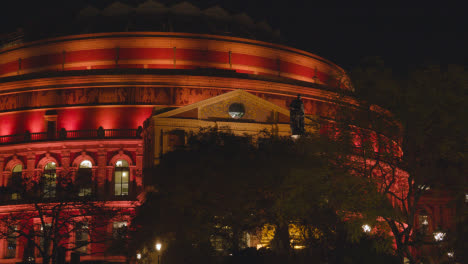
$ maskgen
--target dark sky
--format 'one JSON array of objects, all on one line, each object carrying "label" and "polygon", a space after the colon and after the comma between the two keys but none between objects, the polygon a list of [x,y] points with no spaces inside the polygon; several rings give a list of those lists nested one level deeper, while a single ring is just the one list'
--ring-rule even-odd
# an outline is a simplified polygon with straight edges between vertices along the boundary
[{"label": "dark sky", "polygon": [[[283,37],[291,46],[306,50],[326,58],[349,70],[366,56],[381,56],[390,66],[399,67],[430,62],[435,63],[468,65],[468,19],[465,13],[467,9],[462,6],[447,6],[441,3],[432,6],[426,2],[422,5],[389,6],[385,7],[369,4],[352,5],[350,1],[344,1],[340,4],[330,1],[296,0],[284,1],[262,0],[191,0],[192,3],[203,9],[218,4],[233,13],[245,12],[258,21],[265,18],[274,29],[280,29]],[[71,12],[89,4],[102,8],[114,0],[91,0],[31,1],[18,0],[1,9],[1,33],[23,23],[33,23],[40,20],[60,21],[62,16],[69,16]],[[143,0],[120,0],[124,3],[136,5]],[[169,5],[182,1],[158,0]]]}]

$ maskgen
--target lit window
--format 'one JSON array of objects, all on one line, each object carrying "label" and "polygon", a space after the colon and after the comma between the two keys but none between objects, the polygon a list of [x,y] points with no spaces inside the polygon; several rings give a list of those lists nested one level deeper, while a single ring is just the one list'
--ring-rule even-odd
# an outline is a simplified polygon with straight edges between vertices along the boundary
[{"label": "lit window", "polygon": [[79,168],[76,176],[76,180],[75,182],[79,187],[78,195],[81,197],[90,196],[92,193],[92,165],[91,161],[87,160],[84,160],[80,163]]},{"label": "lit window", "polygon": [[[40,225],[40,228],[38,233],[39,237],[39,245],[42,250],[46,249],[45,248],[45,242],[47,237],[51,235],[50,233],[52,228],[52,226],[50,223],[46,223],[43,227],[43,225]],[[36,254],[37,257],[40,257],[41,255],[39,251],[37,251]],[[51,244],[50,246],[49,244],[49,250],[50,248]],[[50,244],[50,239],[49,242]]]},{"label": "lit window", "polygon": [[419,215],[418,216],[418,222],[420,230],[423,234],[427,234],[429,225],[429,217],[425,211],[424,211]]},{"label": "lit window", "polygon": [[11,199],[13,200],[17,200],[21,199],[20,190],[22,186],[22,165],[18,164],[20,165],[17,165],[13,168],[11,176],[11,181],[9,187],[12,188]]},{"label": "lit window", "polygon": [[87,160],[84,160],[80,163],[79,168],[92,168],[92,164],[91,161]]},{"label": "lit window", "polygon": [[129,194],[129,166],[127,161],[123,160],[118,160],[115,165],[114,177],[115,185],[115,195],[118,196],[124,196]]},{"label": "lit window", "polygon": [[85,254],[87,253],[87,246],[89,243],[89,230],[88,223],[86,222],[81,222],[76,224],[75,235],[75,241],[76,251],[80,253]]},{"label": "lit window", "polygon": [[125,160],[118,160],[115,165],[117,167],[127,167],[129,166],[127,161]]},{"label": "lit window", "polygon": [[56,165],[54,162],[50,162],[44,167],[43,184],[43,188],[44,198],[50,198],[55,197],[56,189]]},{"label": "lit window", "polygon": [[117,240],[123,239],[126,237],[127,233],[127,222],[123,221],[118,221],[120,222],[113,222],[113,226],[112,233],[114,239],[119,239]]},{"label": "lit window", "polygon": [[421,226],[425,226],[429,225],[428,218],[428,216],[426,215],[420,215],[419,218],[419,223]]}]

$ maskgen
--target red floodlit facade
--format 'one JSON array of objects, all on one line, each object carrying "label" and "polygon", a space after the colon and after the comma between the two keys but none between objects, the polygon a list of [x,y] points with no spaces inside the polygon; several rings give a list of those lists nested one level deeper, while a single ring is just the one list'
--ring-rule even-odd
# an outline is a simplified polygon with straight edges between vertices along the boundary
[{"label": "red floodlit facade", "polygon": [[[306,115],[320,118],[324,123],[333,121],[338,105],[347,107],[351,111],[367,110],[351,96],[353,91],[348,78],[343,69],[325,59],[310,53],[285,46],[242,38],[200,34],[157,32],[126,32],[77,35],[42,40],[9,47],[0,51],[0,186],[7,189],[14,173],[20,172],[23,179],[39,179],[52,163],[57,175],[66,175],[74,180],[81,167],[86,165],[91,171],[93,186],[89,191],[108,206],[125,210],[130,217],[142,194],[142,171],[144,167],[144,142],[142,138],[143,123],[157,111],[168,107],[179,108],[203,101],[236,90],[243,90],[286,110],[297,94],[302,94]],[[24,241],[17,241],[13,252],[4,239],[0,244],[0,263],[15,263],[23,260]],[[31,210],[31,205],[9,195],[1,194],[0,215]],[[102,244],[90,244],[87,253],[81,260],[98,260],[118,262],[125,262],[125,256],[106,255]],[[394,132],[399,129],[387,112],[373,105],[370,110],[389,128],[382,133],[398,142]],[[111,232],[113,223],[109,219],[108,228]],[[128,176],[126,180],[120,178],[126,171]]]}]

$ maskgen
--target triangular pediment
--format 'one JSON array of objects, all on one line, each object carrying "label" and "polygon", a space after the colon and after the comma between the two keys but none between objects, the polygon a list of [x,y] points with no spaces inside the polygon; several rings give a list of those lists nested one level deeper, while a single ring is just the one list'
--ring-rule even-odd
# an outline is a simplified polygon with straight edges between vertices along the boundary
[{"label": "triangular pediment", "polygon": [[[243,90],[236,90],[214,97],[186,106],[166,112],[155,115],[154,118],[176,118],[187,119],[210,120],[219,120],[233,122],[247,122],[270,123],[289,123],[289,110],[283,108]],[[238,118],[235,114],[240,110],[242,117]]]}]

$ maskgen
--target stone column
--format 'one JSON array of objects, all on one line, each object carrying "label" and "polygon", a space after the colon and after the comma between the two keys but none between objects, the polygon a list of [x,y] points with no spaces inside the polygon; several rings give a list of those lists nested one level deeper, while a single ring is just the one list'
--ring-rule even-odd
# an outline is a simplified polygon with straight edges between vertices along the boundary
[{"label": "stone column", "polygon": [[106,151],[101,145],[98,149],[97,154],[97,158],[96,162],[97,168],[95,171],[94,175],[96,183],[96,193],[97,197],[104,197],[106,194],[106,188],[105,184],[107,175],[106,176],[107,155]]},{"label": "stone column", "polygon": [[65,150],[61,151],[61,160],[63,172],[63,175],[68,177],[72,177],[73,176],[68,174],[70,174],[70,153],[68,150]]},{"label": "stone column", "polygon": [[35,167],[36,157],[35,153],[28,153],[27,158],[26,170],[23,176],[23,178],[27,178],[30,179],[35,177],[34,173],[35,171]]},{"label": "stone column", "polygon": [[138,187],[141,187],[142,185],[142,177],[143,159],[143,148],[141,144],[139,144],[136,151],[136,165],[134,177],[135,177],[135,181]]}]

